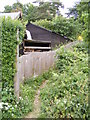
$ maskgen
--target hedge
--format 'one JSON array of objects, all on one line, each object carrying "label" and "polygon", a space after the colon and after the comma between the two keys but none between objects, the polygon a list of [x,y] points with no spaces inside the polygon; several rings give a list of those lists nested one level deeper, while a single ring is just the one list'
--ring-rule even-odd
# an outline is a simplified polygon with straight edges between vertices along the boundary
[{"label": "hedge", "polygon": [[[7,118],[12,116],[12,113],[13,111],[9,109],[8,111],[8,105],[11,104],[13,105],[16,104],[16,98],[14,94],[14,78],[16,71],[15,62],[16,64],[16,54],[17,54],[16,50],[18,43],[22,40],[24,33],[23,35],[24,31],[24,27],[22,23],[18,20],[13,20],[10,18],[9,17],[7,18],[3,17],[5,18],[2,18],[2,23],[1,27],[2,29],[1,33],[2,47],[2,99],[3,107],[2,111],[3,115],[3,118]],[[17,42],[17,29],[19,29],[19,42]]]}]

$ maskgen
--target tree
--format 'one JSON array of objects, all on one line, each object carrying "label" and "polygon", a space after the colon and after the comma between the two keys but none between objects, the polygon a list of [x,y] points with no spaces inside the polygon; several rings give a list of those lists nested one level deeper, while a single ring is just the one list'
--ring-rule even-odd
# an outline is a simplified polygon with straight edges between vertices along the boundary
[{"label": "tree", "polygon": [[[81,18],[83,14],[84,13],[88,12],[88,4],[87,3],[89,2],[83,2],[83,0],[81,0],[81,2],[75,4],[73,8],[69,8],[69,12],[67,13],[68,17],[73,16],[77,19],[82,20],[82,18]],[[81,22],[81,21],[80,20],[80,22]]]},{"label": "tree", "polygon": [[63,6],[61,2],[59,2],[59,0],[56,2],[52,0],[49,2],[42,2],[42,1],[37,3],[39,3],[39,6],[35,6],[32,4],[31,3],[23,5],[18,1],[16,2],[18,3],[15,3],[11,6],[5,6],[5,11],[3,12],[9,12],[22,11],[23,13],[23,18],[26,22],[28,20],[29,21],[33,21],[34,22],[36,20],[43,19],[52,20],[54,16],[55,18],[56,14],[60,15],[60,7],[64,7]]},{"label": "tree", "polygon": [[8,5],[3,8],[5,8],[4,12],[6,13],[9,12],[22,11],[23,11],[23,4],[20,3],[20,2],[16,2],[18,3],[15,3],[11,6]]},{"label": "tree", "polygon": [[58,14],[60,14],[59,7],[63,5],[59,2],[38,2],[39,4],[39,6],[35,6],[31,4],[30,3],[23,6],[23,12],[25,20],[31,21],[35,22],[34,21],[42,19],[52,20],[53,18],[53,16],[54,18],[58,10]]},{"label": "tree", "polygon": [[43,2],[42,0],[40,1],[36,1],[34,2],[39,3],[39,5],[38,10],[41,15],[40,14],[40,19],[46,19],[50,20],[54,17],[55,17],[56,14],[60,15],[60,7],[63,8],[63,6],[61,2],[59,2],[59,0],[57,2],[54,0],[49,1],[51,2]]},{"label": "tree", "polygon": [[37,6],[35,6],[30,3],[23,6],[23,16],[24,20],[33,21],[33,22],[38,19],[38,17],[40,14],[37,9]]},{"label": "tree", "polygon": [[22,11],[23,7],[23,4],[19,2],[15,3],[12,5],[12,10],[15,10],[18,9],[16,10],[21,9]]},{"label": "tree", "polygon": [[88,23],[89,19],[88,21],[89,17],[88,18],[89,14],[89,8],[90,10],[89,2],[88,1],[90,1],[90,0],[87,1],[87,2],[83,2],[83,0],[80,0],[82,1],[77,4],[76,3],[74,7],[69,9],[68,16],[73,15],[75,18],[76,13],[77,14],[77,18],[76,18],[79,22],[79,23],[83,24],[83,28],[82,33],[83,38],[86,42],[88,39]]},{"label": "tree", "polygon": [[7,13],[11,12],[12,11],[12,7],[8,5],[7,5],[3,8],[5,9],[4,12]]}]

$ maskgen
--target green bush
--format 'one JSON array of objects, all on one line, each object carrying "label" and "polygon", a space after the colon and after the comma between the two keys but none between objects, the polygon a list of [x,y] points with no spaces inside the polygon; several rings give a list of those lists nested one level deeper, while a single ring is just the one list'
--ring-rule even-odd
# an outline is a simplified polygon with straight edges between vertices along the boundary
[{"label": "green bush", "polygon": [[88,114],[89,116],[88,109],[88,59],[87,44],[83,42],[83,43],[80,42],[79,44],[73,47],[73,51],[69,50],[64,50],[63,46],[58,53],[57,51],[57,58],[56,66],[55,70],[52,71],[52,76],[49,78],[47,79],[49,80],[46,87],[41,90],[41,95],[40,93],[41,99],[41,113],[40,118],[62,118],[73,118],[71,119],[77,118],[82,119],[80,118],[88,119]]},{"label": "green bush", "polygon": [[[1,37],[2,43],[2,101],[3,105],[2,112],[3,113],[2,116],[4,118],[10,118],[14,117],[19,114],[19,109],[16,109],[18,108],[14,106],[17,105],[17,101],[15,96],[14,93],[14,78],[16,71],[16,65],[15,67],[16,62],[17,46],[20,41],[22,41],[24,31],[24,27],[22,23],[20,21],[16,20],[12,20],[12,19],[8,17],[9,18],[2,18],[1,29],[2,27],[1,35],[2,33]],[[17,29],[19,29],[19,42],[17,42]]]},{"label": "green bush", "polygon": [[37,91],[44,81],[48,80],[48,79],[51,75],[51,70],[47,72],[46,72],[41,75],[37,77],[33,77],[26,80],[25,79],[24,85],[21,85],[20,96],[21,99],[20,106],[22,110],[21,110],[23,114],[23,116],[24,116],[30,112],[34,111],[33,110],[33,106],[35,97],[35,95]]},{"label": "green bush", "polygon": [[52,22],[46,19],[44,20],[38,20],[34,22],[35,24],[40,26],[49,30],[53,30],[53,27]]}]

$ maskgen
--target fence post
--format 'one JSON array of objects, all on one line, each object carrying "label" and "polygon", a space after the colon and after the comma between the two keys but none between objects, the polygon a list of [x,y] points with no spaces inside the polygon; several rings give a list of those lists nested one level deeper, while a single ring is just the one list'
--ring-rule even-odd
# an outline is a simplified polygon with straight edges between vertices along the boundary
[{"label": "fence post", "polygon": [[[15,94],[18,100],[19,100],[19,89],[20,85],[18,84],[20,84],[19,79],[19,71],[18,73],[19,67],[19,45],[17,45],[17,50],[16,63],[16,73],[14,81],[14,88]],[[17,43],[19,40],[19,29],[17,29]]]}]

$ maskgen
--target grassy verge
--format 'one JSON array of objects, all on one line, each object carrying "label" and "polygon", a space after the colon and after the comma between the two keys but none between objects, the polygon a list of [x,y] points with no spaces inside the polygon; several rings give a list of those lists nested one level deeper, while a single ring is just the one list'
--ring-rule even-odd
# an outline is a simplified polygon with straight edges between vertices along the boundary
[{"label": "grassy verge", "polygon": [[48,77],[49,81],[46,86],[46,87],[41,90],[41,95],[40,93],[41,99],[41,114],[39,118],[86,118],[87,120],[88,116],[88,85],[87,80],[88,82],[88,59],[87,44],[83,42],[84,43],[79,43],[78,45],[74,46],[72,51],[70,50],[65,50],[62,48],[57,54],[58,59],[56,63],[56,67],[52,72],[52,76]]},{"label": "grassy verge", "polygon": [[39,88],[42,83],[43,82],[48,79],[48,78],[50,75],[50,71],[48,72],[46,72],[42,74],[42,75],[35,78],[34,77],[26,80],[25,81],[24,85],[21,85],[20,98],[21,99],[19,104],[21,108],[21,113],[22,115],[21,116],[23,117],[28,114],[28,113],[33,111],[33,105],[35,97],[36,92],[38,88]]}]

